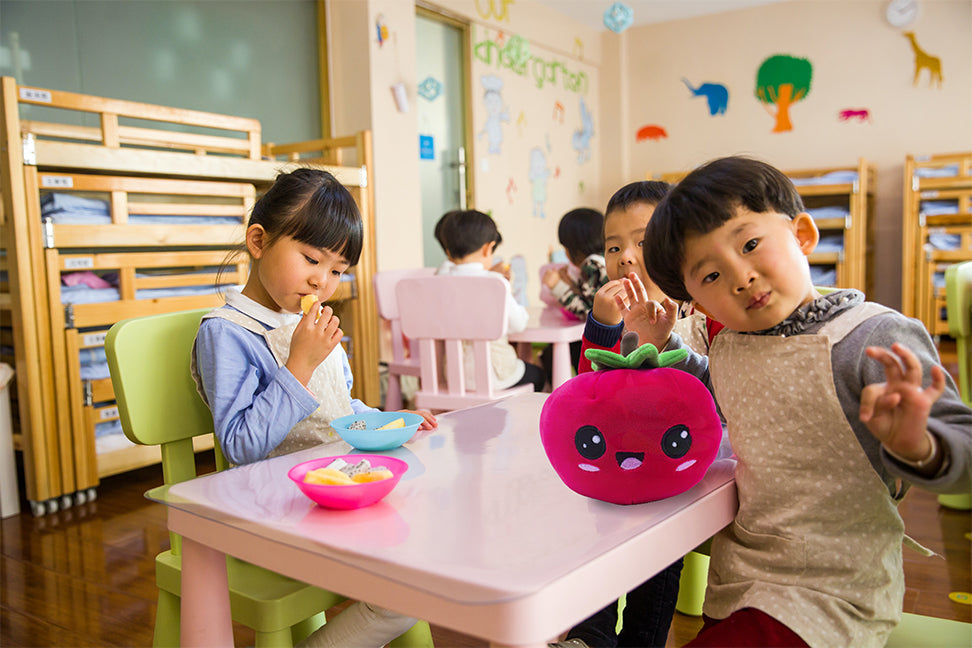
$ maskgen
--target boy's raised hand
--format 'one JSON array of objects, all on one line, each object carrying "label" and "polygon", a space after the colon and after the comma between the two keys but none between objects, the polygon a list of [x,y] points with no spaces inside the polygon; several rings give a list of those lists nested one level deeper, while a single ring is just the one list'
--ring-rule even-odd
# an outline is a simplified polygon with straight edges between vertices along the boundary
[{"label": "boy's raised hand", "polygon": [[592,315],[596,321],[606,326],[615,326],[623,320],[623,314],[616,297],[620,296],[624,300],[626,296],[622,278],[606,282],[595,294],[592,309]]},{"label": "boy's raised hand", "polygon": [[626,330],[638,332],[639,344],[651,343],[660,351],[665,347],[677,318],[678,304],[666,296],[662,303],[650,299],[644,284],[636,273],[632,272],[621,280],[624,290],[624,296],[616,295],[615,299],[618,309],[621,311]]},{"label": "boy's raised hand", "polygon": [[936,365],[931,368],[931,384],[926,388],[922,388],[922,367],[916,356],[902,344],[894,343],[889,350],[879,347],[866,347],[865,352],[867,356],[878,361],[884,366],[886,382],[867,385],[862,391],[859,417],[873,435],[888,449],[899,457],[912,461],[920,461],[930,455],[933,449],[927,428],[927,421],[932,405],[944,392],[945,378],[943,369]]},{"label": "boy's raised hand", "polygon": [[314,371],[327,357],[340,342],[344,332],[339,328],[340,320],[333,314],[333,310],[329,305],[319,308],[315,305],[301,318],[294,331],[291,341],[290,351],[286,365],[287,369],[306,387]]}]

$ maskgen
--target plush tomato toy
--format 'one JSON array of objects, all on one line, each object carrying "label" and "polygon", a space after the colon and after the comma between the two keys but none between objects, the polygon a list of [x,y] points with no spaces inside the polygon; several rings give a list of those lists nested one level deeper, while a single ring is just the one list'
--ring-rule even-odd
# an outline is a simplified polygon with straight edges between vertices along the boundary
[{"label": "plush tomato toy", "polygon": [[653,345],[646,344],[629,353],[616,354],[605,350],[589,350],[585,353],[598,370],[578,375],[554,390],[545,403],[540,418],[540,435],[546,453],[554,469],[569,488],[584,496],[619,504],[636,504],[665,498],[683,492],[699,482],[717,455],[722,435],[722,429],[713,399],[704,385],[693,375],[670,367],[688,354],[682,349],[659,354]]}]

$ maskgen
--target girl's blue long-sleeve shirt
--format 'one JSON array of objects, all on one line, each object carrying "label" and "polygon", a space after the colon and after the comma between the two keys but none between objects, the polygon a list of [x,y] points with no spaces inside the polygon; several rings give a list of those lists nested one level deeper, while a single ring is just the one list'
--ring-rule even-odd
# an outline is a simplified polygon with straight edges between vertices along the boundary
[{"label": "girl's blue long-sleeve shirt", "polygon": [[[196,359],[203,386],[214,420],[215,434],[228,461],[237,465],[249,463],[265,458],[287,435],[295,424],[316,410],[319,404],[314,395],[297,380],[286,367],[279,367],[264,338],[223,318],[208,318],[201,323],[196,342]],[[240,295],[234,295],[239,310],[257,319],[269,330],[293,320],[297,316],[270,311],[243,297],[249,304],[239,302]],[[344,375],[352,410],[356,413],[374,410],[357,399],[350,398],[353,378],[345,349],[339,344],[333,352],[341,354]]]}]

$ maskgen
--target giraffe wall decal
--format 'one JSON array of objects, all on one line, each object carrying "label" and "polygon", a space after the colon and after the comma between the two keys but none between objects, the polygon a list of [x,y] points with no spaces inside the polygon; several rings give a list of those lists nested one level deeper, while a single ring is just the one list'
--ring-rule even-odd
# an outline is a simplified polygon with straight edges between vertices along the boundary
[{"label": "giraffe wall decal", "polygon": [[939,58],[929,54],[920,48],[917,42],[914,32],[908,31],[902,33],[910,42],[915,57],[913,85],[917,86],[921,70],[926,67],[929,72],[929,88],[933,85],[941,87],[943,79],[941,68],[941,62]]}]

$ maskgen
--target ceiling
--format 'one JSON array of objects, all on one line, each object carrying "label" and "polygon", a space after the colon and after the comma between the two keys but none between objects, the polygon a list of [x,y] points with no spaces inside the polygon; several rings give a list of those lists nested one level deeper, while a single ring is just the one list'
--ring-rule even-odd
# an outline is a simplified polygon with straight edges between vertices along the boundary
[{"label": "ceiling", "polygon": [[[633,11],[633,26],[663,22],[729,11],[786,0],[620,0]],[[534,0],[592,28],[602,31],[608,30],[603,24],[603,14],[618,0]]]}]

